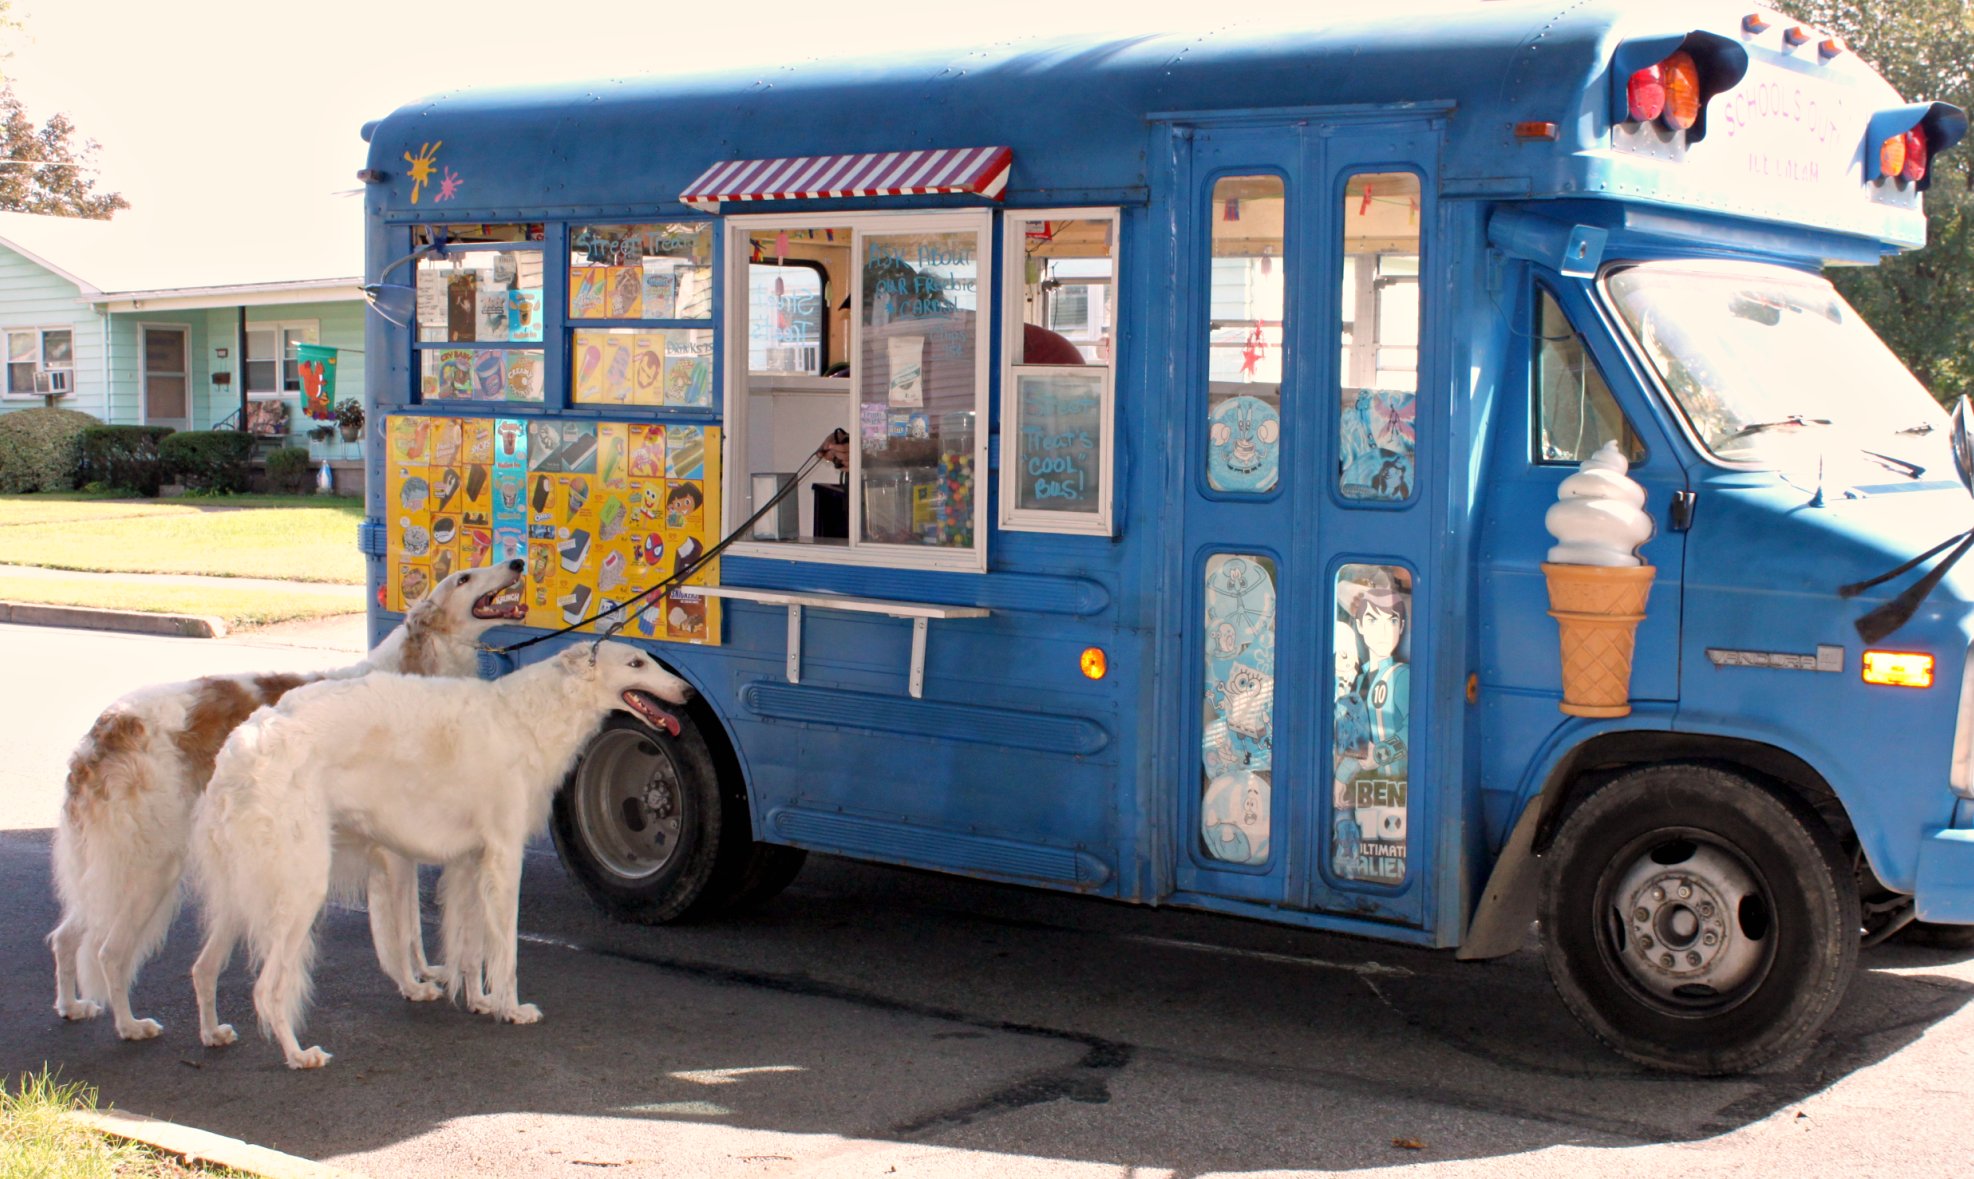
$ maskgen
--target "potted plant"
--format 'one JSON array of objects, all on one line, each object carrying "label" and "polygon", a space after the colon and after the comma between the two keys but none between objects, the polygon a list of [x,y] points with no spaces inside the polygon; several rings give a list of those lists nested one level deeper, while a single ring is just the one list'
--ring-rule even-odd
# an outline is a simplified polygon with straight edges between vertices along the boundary
[{"label": "potted plant", "polygon": [[335,417],[342,439],[347,442],[355,442],[361,440],[365,417],[363,409],[359,401],[353,400],[340,400],[335,405]]}]

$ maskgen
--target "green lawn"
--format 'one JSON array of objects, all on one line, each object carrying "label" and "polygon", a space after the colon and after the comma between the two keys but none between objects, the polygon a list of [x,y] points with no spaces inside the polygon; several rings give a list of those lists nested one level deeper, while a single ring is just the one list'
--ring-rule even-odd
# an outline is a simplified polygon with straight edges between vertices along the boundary
[{"label": "green lawn", "polygon": [[69,1111],[95,1109],[97,1093],[83,1084],[58,1084],[44,1071],[39,1075],[22,1075],[12,1087],[0,1080],[0,1179],[189,1179],[200,1177],[248,1179],[243,1173],[224,1168],[192,1165],[137,1143],[108,1137],[67,1117]]},{"label": "green lawn", "polygon": [[364,562],[356,548],[357,525],[362,518],[362,501],[346,498],[269,496],[158,500],[105,498],[79,495],[0,496],[0,563],[97,572],[183,573],[358,585],[364,581]]},{"label": "green lawn", "polygon": [[204,583],[185,584],[116,582],[79,577],[22,576],[0,573],[0,601],[75,606],[157,613],[190,614],[220,617],[232,629],[361,612],[366,607],[362,589],[354,586],[312,585],[290,589],[245,585],[237,587]]}]

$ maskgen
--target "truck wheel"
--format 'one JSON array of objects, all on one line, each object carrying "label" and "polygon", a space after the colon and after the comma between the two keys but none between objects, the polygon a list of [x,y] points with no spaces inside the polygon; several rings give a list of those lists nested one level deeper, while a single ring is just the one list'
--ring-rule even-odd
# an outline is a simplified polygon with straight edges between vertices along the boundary
[{"label": "truck wheel", "polygon": [[738,884],[723,907],[725,912],[742,913],[758,907],[777,895],[791,884],[804,866],[808,853],[801,849],[755,841],[750,848],[749,857]]},{"label": "truck wheel", "polygon": [[1567,818],[1545,856],[1549,866],[1541,916],[1546,961],[1557,992],[1571,1012],[1608,1046],[1638,1062],[1683,1074],[1714,1075],[1747,1071],[1805,1046],[1837,1008],[1848,985],[1858,952],[1860,913],[1856,889],[1835,839],[1808,809],[1734,774],[1702,766],[1672,764],[1631,770],[1594,792]]},{"label": "truck wheel", "polygon": [[1896,935],[1899,939],[1912,944],[1943,950],[1965,950],[1974,949],[1974,926],[1913,921]]},{"label": "truck wheel", "polygon": [[721,859],[725,817],[718,776],[705,739],[689,715],[680,712],[680,736],[658,732],[627,714],[612,714],[582,754],[554,801],[551,830],[563,863],[599,909],[617,919],[647,924],[661,924],[701,915],[728,898],[710,887]]}]

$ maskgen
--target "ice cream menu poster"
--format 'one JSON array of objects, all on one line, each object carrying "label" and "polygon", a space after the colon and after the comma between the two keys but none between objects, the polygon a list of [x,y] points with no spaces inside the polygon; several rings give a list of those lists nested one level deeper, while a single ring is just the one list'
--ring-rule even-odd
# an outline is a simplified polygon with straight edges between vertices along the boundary
[{"label": "ice cream menu poster", "polygon": [[[617,608],[698,558],[715,541],[719,514],[719,429],[694,425],[395,415],[387,421],[387,609],[403,611],[449,573],[516,557],[527,561],[524,589],[528,626],[553,630]],[[681,589],[634,605],[624,636],[717,645],[720,640],[719,602]],[[718,584],[717,561],[692,576],[690,584]],[[605,630],[618,618],[607,617],[585,629]]]}]

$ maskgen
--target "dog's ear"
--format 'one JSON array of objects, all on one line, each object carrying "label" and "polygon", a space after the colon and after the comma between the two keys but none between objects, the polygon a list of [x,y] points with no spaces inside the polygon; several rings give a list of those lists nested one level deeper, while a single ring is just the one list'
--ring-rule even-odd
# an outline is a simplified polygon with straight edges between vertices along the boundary
[{"label": "dog's ear", "polygon": [[590,649],[588,643],[576,643],[564,648],[555,657],[561,670],[570,675],[593,675],[594,665],[590,658]]}]

